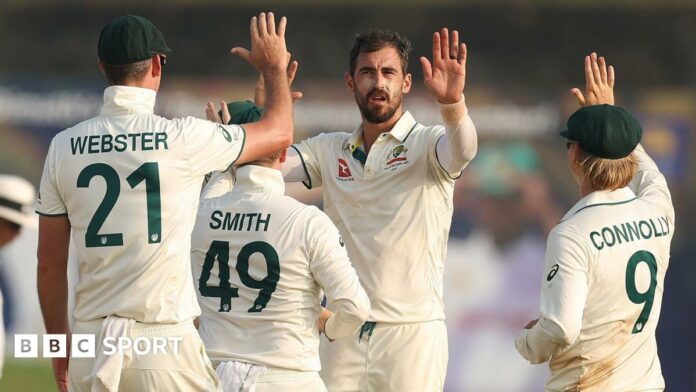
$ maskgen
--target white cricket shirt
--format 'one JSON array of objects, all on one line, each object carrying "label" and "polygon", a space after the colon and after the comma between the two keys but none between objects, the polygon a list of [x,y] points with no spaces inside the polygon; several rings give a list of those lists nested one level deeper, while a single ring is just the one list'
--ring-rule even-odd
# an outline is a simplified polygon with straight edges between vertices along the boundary
[{"label": "white cricket shirt", "polygon": [[669,263],[670,245],[674,230],[674,211],[666,181],[653,162],[639,145],[634,152],[640,164],[638,173],[629,186],[615,191],[595,191],[580,200],[549,235],[545,264],[546,274],[542,279],[541,316],[538,323],[529,330],[525,329],[517,336],[516,345],[522,356],[533,363],[550,362],[551,376],[546,385],[548,391],[580,390],[585,391],[649,391],[665,389],[657,351],[655,332],[660,313],[665,274]]},{"label": "white cricket shirt", "polygon": [[238,167],[233,190],[222,196],[201,201],[192,240],[192,260],[199,301],[202,309],[199,331],[213,365],[224,361],[235,360],[301,371],[320,371],[317,317],[321,310],[321,289],[334,306],[335,313],[326,324],[326,333],[332,340],[349,336],[365,322],[369,313],[370,302],[351,264],[338,231],[328,217],[314,206],[307,206],[284,194],[285,185],[280,171],[253,165]]},{"label": "white cricket shirt", "polygon": [[153,90],[134,87],[112,86],[104,91],[104,105],[100,115],[59,133],[51,140],[35,208],[42,215],[68,215],[78,253],[79,282],[75,291],[75,318],[79,321],[91,321],[111,315],[130,318],[140,322],[174,323],[193,318],[200,313],[191,277],[190,242],[203,177],[207,172],[224,169],[240,156],[245,138],[243,128],[233,125],[225,126],[190,117],[170,120],[153,114],[156,94]]},{"label": "white cricket shirt", "polygon": [[339,132],[317,135],[294,146],[302,158],[309,181],[304,184],[309,188],[323,186],[324,209],[343,235],[351,260],[371,300],[372,308],[369,321],[401,323],[444,320],[443,287],[444,263],[453,208],[452,199],[455,178],[446,172],[438,162],[436,150],[437,141],[446,134],[444,126],[425,126],[416,122],[409,112],[405,112],[390,132],[381,134],[372,146],[363,166],[359,161],[362,132],[361,126],[351,134]]}]

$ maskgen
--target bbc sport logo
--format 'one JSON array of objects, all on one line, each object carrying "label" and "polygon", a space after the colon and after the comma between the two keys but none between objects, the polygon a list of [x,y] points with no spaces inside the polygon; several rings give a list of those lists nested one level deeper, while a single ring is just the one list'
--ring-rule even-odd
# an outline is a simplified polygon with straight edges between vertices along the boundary
[{"label": "bbc sport logo", "polygon": [[[105,337],[100,345],[96,345],[96,336],[92,334],[72,334],[70,342],[70,358],[96,358],[97,348],[105,355],[124,354],[132,352],[138,355],[146,355],[150,354],[161,355],[177,355],[179,351],[179,343],[183,342],[183,337],[122,337]],[[41,357],[48,358],[63,358],[67,356],[67,336],[63,334],[15,334],[14,339],[14,358],[39,358],[39,336],[41,336]]]}]

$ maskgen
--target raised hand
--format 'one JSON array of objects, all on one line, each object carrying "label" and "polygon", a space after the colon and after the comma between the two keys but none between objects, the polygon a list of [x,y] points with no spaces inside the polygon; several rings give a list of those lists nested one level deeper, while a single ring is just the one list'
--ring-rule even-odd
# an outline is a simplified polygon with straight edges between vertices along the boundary
[{"label": "raised hand", "polygon": [[[285,38],[285,30],[287,22],[286,18],[282,17],[276,29],[274,15],[272,12],[266,13],[261,12],[258,17],[252,17],[250,26],[251,40],[251,51],[240,47],[236,47],[231,50],[234,53],[246,58],[250,63],[262,73],[273,71],[281,71],[287,69],[288,61]],[[239,52],[247,52],[243,56]]]},{"label": "raised hand", "polygon": [[614,93],[613,91],[615,79],[615,74],[614,67],[609,64],[608,68],[604,57],[598,57],[594,52],[585,57],[585,65],[586,90],[584,96],[579,88],[573,88],[569,91],[577,100],[581,107],[587,106],[605,104],[614,105]]},{"label": "raised hand", "polygon": [[230,116],[229,110],[225,101],[220,101],[220,110],[222,113],[222,118],[221,118],[213,103],[209,101],[206,106],[205,112],[206,114],[206,118],[210,121],[223,124],[228,124],[231,119],[231,114]]},{"label": "raised hand", "polygon": [[[255,87],[254,97],[254,101],[255,105],[261,108],[265,106],[266,98],[265,88],[263,74],[259,74],[259,78]],[[291,86],[296,74],[299,65],[297,61],[291,61],[288,66],[287,71],[288,84]],[[295,101],[301,99],[303,95],[302,92],[296,91],[292,91],[291,94],[292,100]],[[288,58],[289,60],[292,54],[288,51]]]},{"label": "raised hand", "polygon": [[456,30],[452,32],[450,41],[449,33],[447,28],[443,28],[441,31],[433,34],[433,58],[432,63],[425,57],[420,57],[420,61],[423,69],[424,77],[424,82],[428,90],[432,92],[440,103],[448,104],[459,102],[465,86],[466,63],[467,49],[464,43],[459,44],[459,34]]},{"label": "raised hand", "polygon": [[[266,100],[265,88],[263,74],[260,73],[255,87],[254,100],[255,105],[259,107],[264,107]],[[289,64],[287,70],[288,85],[291,85],[296,75],[299,65],[298,61],[290,61],[291,57],[291,52],[287,53]],[[254,66],[251,60],[249,51],[242,48],[235,48],[230,52],[242,58]],[[291,95],[293,101],[301,99],[303,95],[302,92],[292,90]]]}]

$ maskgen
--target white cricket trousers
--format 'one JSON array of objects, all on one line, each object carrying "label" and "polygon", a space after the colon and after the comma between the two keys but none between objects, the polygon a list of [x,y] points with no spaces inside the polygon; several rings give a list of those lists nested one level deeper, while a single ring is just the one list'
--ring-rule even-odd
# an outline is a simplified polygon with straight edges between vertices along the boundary
[{"label": "white cricket trousers", "polygon": [[[317,372],[298,371],[294,370],[271,367],[265,367],[258,375],[254,384],[254,392],[327,392],[326,387]],[[225,378],[224,374],[220,375],[222,386],[230,384]],[[223,390],[223,392],[238,392],[239,389],[232,391]]]},{"label": "white cricket trousers", "polygon": [[420,392],[443,391],[448,359],[447,333],[444,321],[439,320],[409,324],[367,323],[351,337],[330,342],[323,336],[321,341],[320,350],[322,369],[320,374],[330,392],[354,391],[369,392]]},{"label": "white cricket trousers", "polygon": [[[134,339],[139,337],[154,338],[180,337],[184,339],[178,343],[178,354],[174,354],[173,342],[166,345],[167,354],[158,353],[140,354],[133,352],[130,363],[124,363],[119,386],[119,391],[127,392],[186,391],[196,392],[221,391],[219,381],[205,352],[204,346],[191,320],[176,324],[134,323],[129,336]],[[95,362],[95,358],[69,358],[69,392],[91,392],[91,381],[88,377],[92,370]],[[102,320],[88,322],[76,321],[72,333],[77,334],[94,334],[99,347]]]}]

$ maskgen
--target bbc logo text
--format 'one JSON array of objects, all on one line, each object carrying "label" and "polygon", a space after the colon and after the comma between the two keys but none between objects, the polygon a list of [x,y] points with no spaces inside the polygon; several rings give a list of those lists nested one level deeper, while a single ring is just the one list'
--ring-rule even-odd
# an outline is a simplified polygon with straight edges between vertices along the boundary
[{"label": "bbc logo text", "polygon": [[[147,355],[151,354],[168,355],[175,355],[179,353],[179,344],[183,341],[183,337],[174,337],[170,336],[164,337],[105,337],[98,345],[95,334],[71,334],[69,355],[73,358],[95,358],[98,354],[109,355],[132,353],[136,355]],[[38,358],[40,350],[42,358],[64,358],[68,356],[68,340],[66,334],[14,334],[14,358]],[[41,340],[41,351],[39,347],[39,340]]]}]

